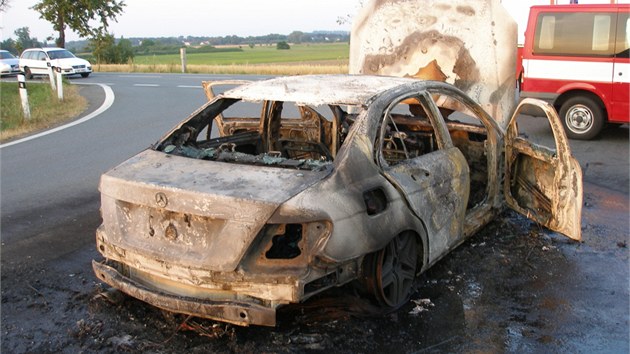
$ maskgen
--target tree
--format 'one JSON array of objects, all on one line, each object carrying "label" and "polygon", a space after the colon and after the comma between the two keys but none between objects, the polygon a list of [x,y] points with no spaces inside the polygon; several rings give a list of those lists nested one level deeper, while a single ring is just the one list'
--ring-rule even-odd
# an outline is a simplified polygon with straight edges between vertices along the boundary
[{"label": "tree", "polygon": [[15,30],[14,33],[17,37],[17,39],[15,43],[15,47],[20,54],[24,49],[34,47],[38,47],[42,45],[34,38],[30,38],[30,32],[29,27],[22,27]]},{"label": "tree", "polygon": [[120,62],[121,64],[128,63],[129,61],[133,59],[134,55],[133,46],[131,41],[127,39],[125,39],[121,37],[117,45],[117,50],[119,54]]},{"label": "tree", "polygon": [[5,50],[6,50],[17,56],[19,55],[19,51],[16,46],[16,42],[13,39],[9,38],[0,43],[0,49]]},{"label": "tree", "polygon": [[[83,37],[97,37],[107,35],[108,20],[116,20],[116,16],[121,13],[125,5],[122,0],[41,0],[31,8],[40,13],[40,18],[44,19],[52,24],[54,30],[58,32],[59,36],[56,41],[57,46],[61,47],[65,47],[65,31],[67,27]],[[100,22],[100,26],[96,27],[91,27],[89,23],[92,19]]]},{"label": "tree", "polygon": [[115,48],[114,39],[113,35],[109,34],[98,36],[90,40],[90,43],[87,49],[91,49],[93,55],[97,63],[110,63],[116,60]]},{"label": "tree", "polygon": [[128,63],[134,56],[132,45],[128,39],[121,38],[116,45],[114,35],[110,34],[106,34],[96,37],[90,41],[90,48],[97,62],[97,63],[114,64],[121,64]]},{"label": "tree", "polygon": [[294,31],[290,34],[289,34],[287,38],[288,42],[296,44],[298,44],[302,42],[302,39],[304,35],[304,33],[300,31]]},{"label": "tree", "polygon": [[0,12],[6,12],[6,10],[10,7],[9,4],[9,0],[0,0]]},{"label": "tree", "polygon": [[144,47],[148,47],[156,45],[155,41],[154,41],[150,39],[145,39],[144,41],[143,39],[140,46],[144,48]]}]

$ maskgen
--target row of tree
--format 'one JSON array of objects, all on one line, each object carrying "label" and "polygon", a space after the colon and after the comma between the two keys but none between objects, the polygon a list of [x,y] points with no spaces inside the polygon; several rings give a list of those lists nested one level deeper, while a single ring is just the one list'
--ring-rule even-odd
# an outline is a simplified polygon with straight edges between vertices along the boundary
[{"label": "row of tree", "polygon": [[[181,46],[187,46],[189,52],[212,52],[238,50],[233,48],[214,48],[217,47],[230,46],[253,47],[257,45],[275,45],[280,42],[284,42],[297,44],[302,43],[315,43],[348,42],[350,37],[349,33],[345,31],[321,31],[306,33],[299,31],[295,31],[288,35],[282,34],[270,34],[258,36],[252,36],[242,37],[233,35],[227,36],[189,36],[167,37],[136,37],[126,38],[131,42],[135,55],[153,55],[178,53]],[[86,52],[90,46],[90,40],[80,40],[67,42],[67,46],[71,51],[80,52]]]},{"label": "row of tree", "polygon": [[351,35],[346,31],[320,31],[310,32],[294,31],[287,35],[283,34],[270,34],[259,36],[252,36],[242,37],[234,35],[226,36],[196,36],[178,37],[177,40],[193,44],[199,44],[206,43],[210,45],[238,45],[261,44],[268,44],[277,43],[283,41],[296,44],[305,43],[343,42],[349,41]]}]

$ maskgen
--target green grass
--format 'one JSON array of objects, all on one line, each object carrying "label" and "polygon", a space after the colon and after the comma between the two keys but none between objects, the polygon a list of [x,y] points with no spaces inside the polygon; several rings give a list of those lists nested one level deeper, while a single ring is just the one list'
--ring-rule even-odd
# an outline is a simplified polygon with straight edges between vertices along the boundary
[{"label": "green grass", "polygon": [[[197,53],[191,53],[187,54],[187,64],[192,65],[229,65],[281,63],[329,61],[340,60],[346,61],[349,56],[349,43],[336,43],[334,44],[306,44],[292,45],[290,50],[278,50],[275,45],[250,47],[245,45],[241,46],[242,52]],[[167,54],[163,55],[158,55],[136,56],[133,61],[136,65],[178,65],[181,63],[179,54]]]},{"label": "green grass", "polygon": [[64,101],[57,100],[57,93],[53,91],[48,83],[27,83],[28,97],[31,115],[30,121],[24,118],[17,82],[0,82],[0,139],[4,140],[36,130],[52,126],[78,115],[87,107],[87,101],[79,95],[77,86],[64,83]]}]

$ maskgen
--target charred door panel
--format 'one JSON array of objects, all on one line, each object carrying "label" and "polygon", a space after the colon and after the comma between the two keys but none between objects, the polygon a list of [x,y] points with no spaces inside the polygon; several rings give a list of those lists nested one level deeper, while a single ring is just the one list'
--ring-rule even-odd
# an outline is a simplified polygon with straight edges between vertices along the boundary
[{"label": "charred door panel", "polygon": [[464,157],[456,147],[444,150],[440,150],[406,161],[384,170],[386,176],[397,188],[407,202],[410,208],[427,226],[431,230],[435,230],[436,234],[432,235],[430,246],[432,255],[441,254],[452,245],[458,243],[462,233],[464,216],[469,190],[468,167]]},{"label": "charred door panel", "polygon": [[[582,172],[578,162],[572,157],[570,147],[556,111],[547,103],[539,100],[525,99],[519,105],[508,128],[505,141],[506,163],[506,174],[504,188],[504,192],[507,204],[520,213],[550,229],[561,233],[575,240],[581,240],[581,210],[583,194],[582,177]],[[554,150],[533,143],[523,137],[519,137],[516,122],[516,116],[530,105],[538,107],[544,111],[552,129],[556,146]]]}]

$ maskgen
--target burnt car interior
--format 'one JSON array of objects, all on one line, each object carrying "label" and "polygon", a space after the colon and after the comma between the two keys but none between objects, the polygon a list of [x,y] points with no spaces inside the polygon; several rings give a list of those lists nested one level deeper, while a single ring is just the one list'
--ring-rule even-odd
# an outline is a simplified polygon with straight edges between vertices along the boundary
[{"label": "burnt car interior", "polygon": [[[311,170],[319,170],[331,165],[357,115],[349,113],[342,105],[311,106],[279,101],[247,102],[235,99],[223,98],[202,109],[157,146],[157,150],[186,157],[219,161]],[[467,208],[471,209],[483,203],[487,195],[488,167],[486,148],[487,130],[480,119],[463,103],[451,97],[447,99],[434,94],[435,103],[446,122],[452,144],[461,151],[467,160],[470,173],[470,194]],[[439,149],[433,125],[428,118],[428,110],[416,99],[411,98],[400,102],[389,112],[382,142],[382,155],[390,166],[435,151]],[[243,112],[261,112],[259,117],[247,117]]]},{"label": "burnt car interior", "polygon": [[[191,119],[173,132],[157,149],[169,153],[194,158],[301,169],[320,169],[331,164],[353,121],[353,115],[348,113],[340,106],[328,106],[314,107],[287,102],[275,101],[265,101],[261,103],[247,102],[234,99],[221,99],[203,109]],[[254,111],[262,112],[260,117],[243,117],[242,112],[251,112],[252,105],[256,106]]]},{"label": "burnt car interior", "polygon": [[[483,125],[481,120],[462,103],[457,101],[453,98],[439,102],[439,97],[436,104],[446,123],[451,140],[454,146],[460,150],[466,159],[470,173],[470,195],[466,209],[472,209],[484,202],[487,195],[488,171],[488,165],[486,148],[487,128]],[[410,98],[402,101],[389,110],[389,114],[385,119],[386,125],[381,141],[381,154],[390,166],[430,153],[439,149],[433,124],[428,118],[428,110],[415,98]]]}]

